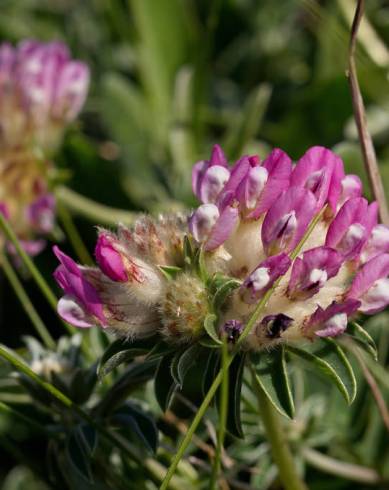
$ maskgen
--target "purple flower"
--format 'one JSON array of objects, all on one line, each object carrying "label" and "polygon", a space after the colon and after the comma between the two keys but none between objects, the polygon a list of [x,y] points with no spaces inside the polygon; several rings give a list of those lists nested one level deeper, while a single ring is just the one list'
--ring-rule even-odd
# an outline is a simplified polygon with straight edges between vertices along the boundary
[{"label": "purple flower", "polygon": [[228,180],[230,174],[225,156],[220,146],[215,144],[212,151],[210,160],[199,161],[194,166],[192,172],[192,186],[193,192],[202,203],[211,203],[215,202],[219,194]]},{"label": "purple flower", "polygon": [[356,275],[353,281],[350,289],[347,294],[347,298],[356,299],[360,300],[361,304],[359,311],[368,314],[373,314],[382,310],[389,304],[389,276],[389,254],[382,254],[376,256],[367,262]]},{"label": "purple flower", "polygon": [[77,327],[90,327],[97,323],[104,327],[106,326],[106,318],[103,310],[103,306],[98,293],[94,287],[84,276],[82,269],[69,257],[65,254],[55,245],[53,251],[61,263],[54,272],[54,277],[59,285],[63,289],[65,296],[58,302],[58,313],[64,320]]},{"label": "purple flower", "polygon": [[43,233],[48,233],[52,230],[54,226],[55,216],[55,197],[51,194],[45,194],[37,199],[28,207],[26,211],[28,220],[31,226],[35,231]]},{"label": "purple flower", "polygon": [[285,191],[273,205],[266,214],[261,231],[263,245],[267,255],[274,255],[281,252],[289,253],[298,243],[312,219],[317,208],[316,200],[313,194],[309,190],[298,187],[292,187]]},{"label": "purple flower", "polygon": [[218,207],[213,204],[203,204],[193,213],[189,220],[189,230],[197,242],[204,244],[204,250],[209,251],[214,250],[224,243],[232,234],[238,225],[239,219],[239,213],[237,208],[232,206],[227,206],[220,214]]},{"label": "purple flower", "polygon": [[282,313],[278,313],[280,314],[276,314],[265,316],[257,327],[256,332],[257,336],[261,336],[263,332],[268,339],[276,339],[281,337],[282,333],[290,327],[294,320],[290,317]]},{"label": "purple flower", "polygon": [[99,233],[99,234],[95,249],[95,256],[98,264],[103,273],[113,281],[118,282],[128,282],[128,277],[127,272],[125,267],[124,260],[120,251],[120,243],[116,240],[114,235],[104,231]]},{"label": "purple flower", "polygon": [[242,322],[232,319],[233,320],[228,320],[221,328],[221,333],[227,336],[227,341],[233,344],[235,344],[237,340],[242,332],[244,327],[243,326]]},{"label": "purple flower", "polygon": [[365,198],[352,198],[346,201],[333,220],[330,225],[327,233],[325,245],[337,249],[343,256],[345,260],[352,260],[359,256],[363,247],[366,242],[373,227],[377,222],[378,205],[374,202],[369,206]]},{"label": "purple flower", "polygon": [[346,330],[349,316],[356,312],[360,305],[359,301],[353,299],[349,299],[341,303],[334,302],[324,310],[319,306],[309,320],[306,326],[307,332],[311,331],[320,337],[334,337],[340,335]]},{"label": "purple flower", "polygon": [[291,259],[284,253],[278,254],[280,255],[270,257],[263,261],[246,279],[240,289],[240,294],[243,301],[249,304],[256,303],[273,285],[276,280],[287,272],[291,264]]},{"label": "purple flower", "polygon": [[308,150],[299,161],[293,171],[291,178],[291,186],[303,186],[312,192],[317,200],[317,209],[320,210],[327,201],[334,213],[341,191],[341,182],[344,176],[343,164],[341,159],[330,150],[316,145]]},{"label": "purple flower", "polygon": [[288,295],[291,299],[295,299],[303,300],[309,298],[317,293],[325,284],[327,280],[335,276],[338,272],[343,261],[342,256],[335,250],[328,247],[318,247],[304,252],[302,258],[297,257],[293,264],[290,281],[288,287]]}]

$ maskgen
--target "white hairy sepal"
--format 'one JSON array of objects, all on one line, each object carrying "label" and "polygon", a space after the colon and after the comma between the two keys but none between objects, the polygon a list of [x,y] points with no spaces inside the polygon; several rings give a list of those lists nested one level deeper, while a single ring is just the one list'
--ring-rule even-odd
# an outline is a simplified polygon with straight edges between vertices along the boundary
[{"label": "white hairy sepal", "polygon": [[259,263],[263,261],[266,257],[262,246],[261,237],[261,229],[263,218],[258,219],[259,220],[245,221],[241,222],[236,230],[229,239],[225,242],[224,246],[226,250],[231,256],[229,264],[230,269],[233,275],[243,278],[257,267]]}]

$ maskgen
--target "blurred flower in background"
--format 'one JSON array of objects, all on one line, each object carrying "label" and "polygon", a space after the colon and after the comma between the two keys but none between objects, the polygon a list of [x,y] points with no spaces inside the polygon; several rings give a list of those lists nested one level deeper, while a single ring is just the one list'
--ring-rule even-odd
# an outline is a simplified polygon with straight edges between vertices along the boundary
[{"label": "blurred flower in background", "polygon": [[55,200],[50,187],[50,174],[53,164],[51,158],[61,143],[65,129],[78,115],[86,99],[89,83],[89,69],[84,63],[71,59],[67,46],[60,42],[43,43],[33,40],[24,40],[15,47],[5,42],[0,47],[0,202],[4,212],[28,253],[35,255],[44,247],[45,241],[39,238],[51,233],[55,223]]}]

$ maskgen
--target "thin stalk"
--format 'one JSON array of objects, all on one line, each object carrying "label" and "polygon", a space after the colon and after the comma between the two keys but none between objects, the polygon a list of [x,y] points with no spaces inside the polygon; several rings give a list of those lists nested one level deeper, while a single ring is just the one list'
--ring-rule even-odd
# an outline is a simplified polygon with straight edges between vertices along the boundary
[{"label": "thin stalk", "polygon": [[21,245],[17,237],[5,218],[0,212],[0,228],[4,233],[7,239],[12,243],[21,259],[24,264],[29,271],[52,308],[56,311],[57,305],[57,299],[55,295],[52,291],[48,284],[35,265],[31,259],[27,254]]},{"label": "thin stalk", "polygon": [[225,437],[228,408],[229,379],[228,378],[228,360],[229,356],[226,338],[224,337],[221,349],[222,351],[222,366],[221,371],[222,377],[220,398],[219,421],[219,428],[216,449],[209,488],[211,490],[218,489],[217,483],[221,466],[221,461]]},{"label": "thin stalk", "polygon": [[58,214],[67,236],[78,258],[82,264],[88,265],[92,265],[93,261],[75,225],[71,215],[68,210],[61,203],[58,207]]},{"label": "thin stalk", "polygon": [[44,344],[49,349],[54,349],[56,344],[48,330],[28,296],[22,284],[5,254],[0,252],[0,262],[2,269],[24,309]]},{"label": "thin stalk", "polygon": [[[214,380],[196,414],[189,428],[176,453],[164,479],[159,490],[166,490],[172,477],[192,438],[208,407],[222,380],[222,371],[220,370]],[[236,343],[235,348],[228,359],[227,368],[230,366],[242,343],[250,332],[274,290],[278,285],[280,280],[278,280],[261,299],[242,333]],[[297,257],[306,241],[309,237],[317,223],[321,218],[327,208],[324,207],[315,217],[310,224],[302,238],[290,256],[292,260]]]},{"label": "thin stalk", "polygon": [[355,54],[358,30],[364,13],[365,0],[358,0],[357,6],[351,29],[349,49],[347,77],[349,82],[351,92],[354,115],[358,131],[363,158],[371,189],[373,194],[379,205],[379,211],[381,220],[385,225],[389,225],[389,212],[385,194],[384,188],[378,166],[373,142],[367,126],[366,115],[364,104],[359,85],[355,60]]},{"label": "thin stalk", "polygon": [[[4,345],[0,344],[0,357],[12,364],[16,369],[27,376],[35,382],[63,405],[96,429],[102,437],[129,457],[136,462],[146,468],[149,474],[161,482],[164,468],[157,462],[149,458],[143,459],[137,455],[133,447],[123,439],[100,424],[92,417],[63,393],[50,383],[45,381],[39,376],[24,362],[7,349]],[[178,484],[180,479],[176,479],[167,487],[173,490],[177,490],[183,487]]]},{"label": "thin stalk", "polygon": [[301,451],[307,463],[318,470],[356,482],[360,484],[366,484],[375,485],[383,482],[381,477],[375,469],[337,460],[323,454],[311,448],[305,448]]},{"label": "thin stalk", "polygon": [[138,214],[121,209],[113,208],[96,202],[83,196],[72,190],[63,186],[61,186],[56,189],[56,197],[59,204],[65,206],[70,211],[74,213],[85,217],[94,223],[116,226],[118,222],[125,224],[132,224],[136,219],[137,215]]},{"label": "thin stalk", "polygon": [[307,490],[307,486],[300,478],[296,470],[292,454],[283,432],[281,423],[277,412],[270,402],[257,380],[256,374],[253,368],[251,368],[252,374],[252,382],[253,390],[256,394],[258,402],[259,410],[266,432],[267,438],[270,443],[272,454],[278,468],[279,476],[285,490]]}]

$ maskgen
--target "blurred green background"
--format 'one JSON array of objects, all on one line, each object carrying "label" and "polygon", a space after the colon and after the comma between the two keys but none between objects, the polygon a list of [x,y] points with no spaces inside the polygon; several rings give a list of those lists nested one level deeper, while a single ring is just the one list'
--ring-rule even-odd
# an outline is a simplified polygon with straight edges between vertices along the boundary
[{"label": "blurred green background", "polygon": [[[354,0],[261,0],[0,0],[0,40],[15,42],[27,37],[43,40],[61,39],[68,43],[74,56],[87,62],[91,66],[92,80],[89,98],[79,122],[68,131],[64,144],[56,159],[68,187],[89,198],[112,207],[155,212],[178,209],[195,205],[190,190],[190,170],[193,163],[208,156],[213,143],[220,143],[231,161],[245,152],[258,152],[262,158],[271,147],[280,147],[297,160],[309,146],[319,144],[334,148],[344,159],[348,172],[357,173],[366,181],[352,114],[351,98],[345,74],[350,23],[355,5]],[[361,28],[357,56],[358,72],[368,111],[368,119],[389,197],[389,7],[384,0],[370,0],[367,4],[367,18]],[[6,282],[1,278],[0,323],[2,341],[12,346],[20,346],[20,335],[32,330]],[[357,430],[371,434],[367,440],[356,435],[347,444],[357,439],[366,449],[357,456],[367,464],[372,463],[380,446],[373,437],[371,426],[379,434],[382,426],[375,416]],[[45,320],[56,334],[56,321],[33,284],[29,284],[29,292]],[[93,250],[96,223],[76,215],[76,224],[89,248]],[[55,262],[49,249],[36,259],[39,267],[50,278]],[[32,476],[20,476],[21,486],[3,484],[4,489],[35,489]],[[358,488],[351,483],[331,482],[331,488]],[[5,472],[12,468],[13,462],[1,454]],[[347,425],[359,419],[358,404],[352,413],[353,421],[343,422]],[[381,361],[385,364],[388,348],[386,343],[382,348]],[[322,488],[329,488],[329,480],[322,480]],[[72,251],[66,242],[62,248]],[[386,317],[381,317],[381,324],[386,324]]]}]

